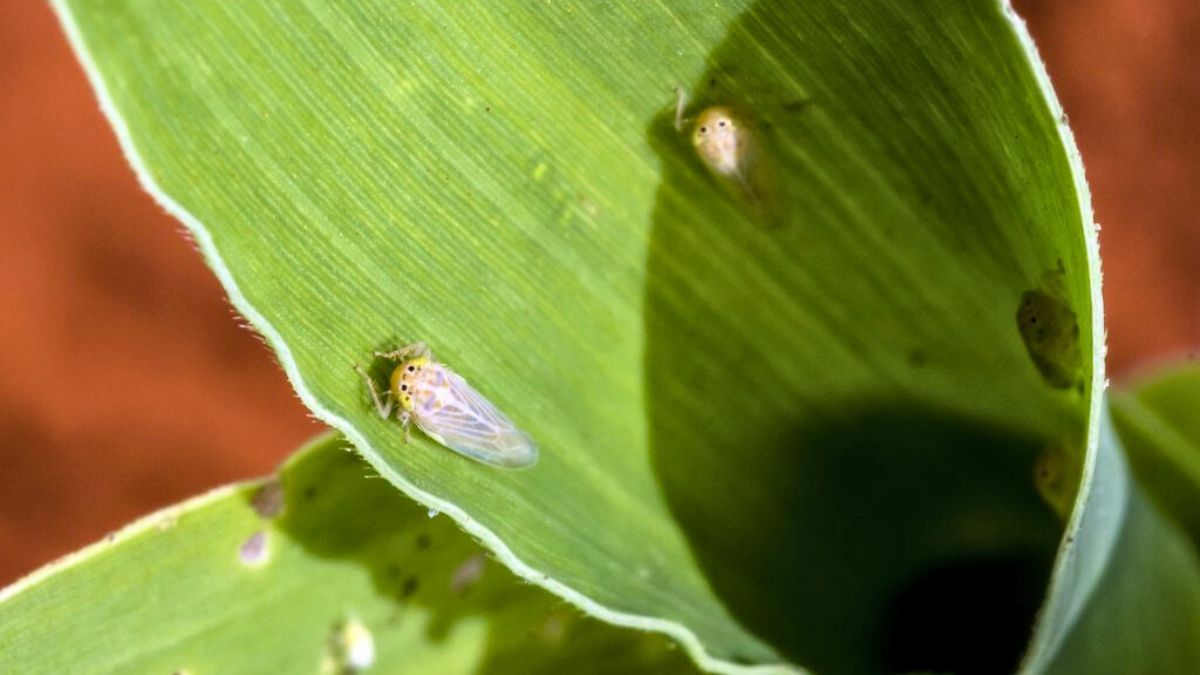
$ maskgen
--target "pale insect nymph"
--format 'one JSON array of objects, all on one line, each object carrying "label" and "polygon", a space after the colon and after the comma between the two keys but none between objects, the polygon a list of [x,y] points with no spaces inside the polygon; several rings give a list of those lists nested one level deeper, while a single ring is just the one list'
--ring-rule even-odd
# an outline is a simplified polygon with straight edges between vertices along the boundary
[{"label": "pale insect nymph", "polygon": [[760,138],[746,116],[739,113],[740,109],[730,105],[715,105],[704,108],[693,118],[685,116],[688,103],[687,93],[681,88],[676,88],[675,129],[681,133],[690,128],[690,140],[697,157],[724,188],[729,188],[749,205],[757,218],[767,225],[778,225],[784,217],[782,201],[771,165],[764,153]]},{"label": "pale insect nymph", "polygon": [[[704,108],[691,123],[692,128],[691,141],[698,156],[708,169],[720,177],[730,179],[752,195],[750,171],[757,151],[757,145],[754,135],[749,126],[728,106],[719,105]],[[675,128],[681,132],[688,121],[684,116],[688,99],[685,91],[681,88],[676,90]]]},{"label": "pale insect nymph", "polygon": [[408,440],[411,422],[432,439],[456,452],[489,465],[516,468],[529,467],[537,461],[538,449],[530,436],[517,428],[513,422],[455,372],[435,359],[426,344],[419,342],[388,352],[375,352],[376,357],[400,362],[391,372],[388,389],[381,394],[372,378],[359,366],[354,366],[363,378],[379,415],[385,419],[390,417],[394,408]]},{"label": "pale insect nymph", "polygon": [[748,128],[730,109],[723,106],[706,108],[698,116],[694,125],[692,141],[700,158],[714,173],[733,179],[741,184],[746,185],[748,180],[748,164],[754,154],[755,146],[753,137]]}]

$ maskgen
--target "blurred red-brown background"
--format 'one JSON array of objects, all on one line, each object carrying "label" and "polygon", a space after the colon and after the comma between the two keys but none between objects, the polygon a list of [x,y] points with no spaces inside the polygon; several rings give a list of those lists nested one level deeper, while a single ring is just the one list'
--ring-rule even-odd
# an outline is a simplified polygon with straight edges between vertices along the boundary
[{"label": "blurred red-brown background", "polygon": [[[50,10],[42,2],[0,2],[0,295],[0,541],[0,586],[145,513],[225,482],[267,473],[291,450],[317,431],[264,346],[235,320],[218,283],[176,224],[137,185]],[[1200,351],[1200,229],[1193,214],[1200,206],[1200,138],[1192,124],[1200,103],[1200,6],[1195,0],[1027,0],[1016,3],[1030,25],[1077,135],[1088,169],[1102,240],[1112,376],[1117,380],[1148,363]]]}]

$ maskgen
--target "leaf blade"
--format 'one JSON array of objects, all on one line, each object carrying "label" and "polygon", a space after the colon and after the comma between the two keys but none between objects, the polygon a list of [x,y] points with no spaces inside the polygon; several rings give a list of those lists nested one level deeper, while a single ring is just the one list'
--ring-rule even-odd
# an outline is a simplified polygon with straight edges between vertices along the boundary
[{"label": "leaf blade", "polygon": [[[644,373],[648,337],[638,323],[649,307],[642,293],[652,244],[657,164],[671,162],[644,140],[673,85],[704,80],[711,51],[740,31],[753,34],[737,63],[756,65],[780,38],[755,20],[777,7],[769,2],[680,17],[661,7],[628,6],[583,19],[567,48],[536,36],[517,49],[509,36],[550,35],[573,17],[522,9],[513,18],[489,16],[486,31],[476,9],[430,6],[402,18],[382,4],[351,7],[309,3],[288,7],[214,6],[111,8],[80,1],[59,4],[89,16],[93,75],[141,175],[194,232],[237,306],[267,335],[306,404],[355,440],[380,473],[418,499],[453,516],[517,571],[610,621],[669,632],[710,667],[728,667],[731,659],[778,664],[778,653],[732,617],[693,558],[696,543],[674,523],[644,438],[653,433]],[[1059,258],[1067,259],[1066,291],[1083,327],[1099,320],[1088,299],[1089,240],[1069,191],[1017,192],[1010,220],[1002,221],[964,197],[983,189],[988,207],[1001,205],[1013,186],[1040,176],[1056,188],[1074,177],[1062,154],[1048,90],[1023,70],[1029,57],[994,2],[947,6],[955,20],[893,41],[870,57],[915,60],[924,48],[946,55],[995,29],[1007,38],[988,41],[1004,65],[987,76],[1018,85],[1001,109],[1034,101],[1036,112],[1017,110],[1013,124],[1030,137],[1007,146],[996,128],[981,136],[967,119],[952,128],[979,157],[1013,154],[1051,173],[975,175],[929,168],[963,190],[946,213],[910,203],[903,156],[879,141],[863,104],[852,105],[848,122],[830,121],[823,136],[854,145],[902,180],[883,192],[845,170],[824,180],[838,201],[833,210],[817,193],[804,206],[831,216],[821,241],[854,255],[856,227],[882,242],[888,217],[912,207],[949,228],[931,236],[933,253],[964,241],[950,226],[981,220],[1000,259],[1019,262],[1017,274],[984,255],[989,278],[961,289],[985,292],[988,301],[945,302],[931,314],[948,324],[937,343],[951,350],[935,376],[910,377],[906,341],[929,337],[904,326],[906,313],[921,311],[923,291],[908,293],[883,324],[890,342],[868,345],[877,372],[852,367],[854,395],[879,395],[874,381],[896,379],[902,399],[951,410],[979,389],[954,381],[1013,375],[970,410],[971,416],[1013,420],[1032,436],[1069,434],[1085,415],[1079,403],[1045,391],[1011,325],[1017,297]],[[349,367],[396,330],[395,342],[440,336],[433,348],[547,447],[537,480],[480,472],[424,441],[405,448],[395,430],[373,419]],[[824,335],[810,354],[789,346],[780,359],[795,374],[837,352],[844,364],[861,345],[852,330]],[[973,100],[931,98],[919,103],[927,125],[941,113],[975,110]],[[884,25],[860,5],[830,35],[861,42],[858,25]],[[728,203],[693,185],[681,198],[729,215]],[[909,82],[866,79],[903,102]],[[1003,357],[958,370],[963,356],[994,351]],[[898,125],[901,149],[917,149],[924,137]],[[954,283],[975,270],[966,260],[946,266]],[[830,102],[844,104],[864,88],[845,94],[829,79]],[[790,276],[773,285],[784,299],[803,282]],[[426,39],[432,65],[418,63],[412,43]],[[799,307],[821,325],[851,320]],[[819,381],[801,391],[812,402],[829,397]],[[105,42],[105,33],[140,37],[121,46]],[[690,407],[670,424],[696,419],[706,411]],[[612,570],[636,570],[614,591]],[[819,39],[829,27],[815,22],[800,29]],[[629,539],[654,543],[646,552],[628,550]],[[926,71],[915,90],[937,84]],[[861,283],[855,298],[869,298],[872,286]],[[879,325],[867,320],[857,327],[866,336]],[[580,68],[564,78],[561,62]],[[613,62],[614,44],[629,52]],[[971,94],[990,102],[985,86]],[[682,36],[692,48],[672,50]]]},{"label": "leaf blade", "polygon": [[1101,429],[1100,444],[1094,471],[1076,509],[1080,516],[1064,541],[1050,594],[1021,673],[1107,673],[1140,672],[1189,673],[1200,663],[1200,645],[1192,638],[1200,629],[1200,558],[1182,530],[1154,507],[1141,486],[1134,482],[1110,416],[1105,415]]}]

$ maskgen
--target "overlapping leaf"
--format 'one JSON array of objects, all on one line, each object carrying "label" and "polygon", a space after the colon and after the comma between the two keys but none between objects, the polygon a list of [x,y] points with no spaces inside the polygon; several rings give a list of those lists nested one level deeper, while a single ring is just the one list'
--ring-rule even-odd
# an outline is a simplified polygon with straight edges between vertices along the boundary
[{"label": "overlapping leaf", "polygon": [[0,592],[0,664],[10,673],[209,673],[302,672],[332,675],[359,672],[416,673],[695,673],[688,657],[662,637],[624,630],[584,617],[548,593],[518,581],[445,518],[434,518],[370,472],[342,440],[330,437],[295,455],[274,479],[227,487],[153,515]]}]

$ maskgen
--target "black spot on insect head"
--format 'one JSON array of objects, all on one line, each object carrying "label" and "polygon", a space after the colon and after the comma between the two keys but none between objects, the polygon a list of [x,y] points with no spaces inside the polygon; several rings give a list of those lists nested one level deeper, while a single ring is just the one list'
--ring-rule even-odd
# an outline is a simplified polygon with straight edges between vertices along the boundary
[{"label": "black spot on insect head", "polygon": [[705,134],[707,131],[707,127],[705,126],[701,126],[699,130],[701,134]]},{"label": "black spot on insect head", "polygon": [[728,123],[724,120],[722,120],[718,122],[718,126],[721,127],[725,127],[727,124]]}]

